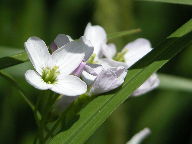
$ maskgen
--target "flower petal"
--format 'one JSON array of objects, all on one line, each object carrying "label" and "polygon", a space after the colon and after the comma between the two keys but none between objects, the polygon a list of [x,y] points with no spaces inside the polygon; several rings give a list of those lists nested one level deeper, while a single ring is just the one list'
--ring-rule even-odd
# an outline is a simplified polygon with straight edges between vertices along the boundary
[{"label": "flower petal", "polygon": [[107,36],[105,30],[100,26],[96,25],[92,26],[91,23],[88,23],[85,29],[84,35],[87,40],[89,40],[94,47],[94,53],[99,57],[101,53],[101,44],[106,43],[107,41]]},{"label": "flower petal", "polygon": [[89,40],[88,41],[85,37],[81,37],[81,40],[87,45],[83,48],[85,48],[85,54],[84,61],[87,61],[92,54],[93,54],[94,48]]},{"label": "flower petal", "polygon": [[27,70],[25,74],[25,77],[26,81],[34,87],[41,90],[46,90],[50,88],[52,86],[49,84],[45,83],[41,77],[40,77],[38,73],[37,73],[33,70]]},{"label": "flower petal", "polygon": [[72,41],[74,40],[69,36],[64,34],[58,34],[54,40],[55,41],[51,43],[50,48],[52,52],[53,52],[59,48]]},{"label": "flower petal", "polygon": [[108,70],[103,69],[103,71],[101,71],[101,72],[97,77],[91,89],[91,93],[94,94],[99,94],[107,92],[112,90],[120,86],[124,81],[125,75],[126,77],[127,72],[124,67],[120,66],[120,67],[106,69]]},{"label": "flower petal", "polygon": [[83,71],[85,67],[86,63],[85,62],[81,62],[79,66],[74,70],[72,74],[79,77]]},{"label": "flower petal", "polygon": [[149,128],[146,128],[144,129],[138,133],[133,136],[130,141],[127,142],[127,144],[140,144],[151,132]]},{"label": "flower petal", "polygon": [[102,65],[96,64],[88,64],[90,63],[86,64],[85,68],[85,72],[86,71],[91,74],[96,76],[97,75],[103,70],[103,69]]},{"label": "flower petal", "polygon": [[83,60],[85,55],[85,47],[87,46],[81,39],[79,40],[73,41],[68,43],[60,48],[53,52],[52,56],[53,60],[55,63],[59,68],[61,74],[66,75],[71,74],[80,64]]},{"label": "flower petal", "polygon": [[159,86],[160,82],[160,80],[158,78],[157,74],[155,73],[151,75],[138,89],[133,92],[132,96],[139,96],[144,94],[154,89]]},{"label": "flower petal", "polygon": [[124,56],[124,58],[126,62],[129,67],[136,63],[137,61],[143,57],[152,50],[150,42],[146,39],[142,38],[139,38],[134,41],[127,44],[124,48],[125,49],[129,50],[128,51]]},{"label": "flower petal", "polygon": [[57,82],[55,83],[51,89],[52,90],[57,93],[62,95],[71,96],[75,96],[80,95],[86,92],[87,91],[87,87],[86,83],[81,80],[81,79],[77,77],[72,75],[68,75],[68,76],[59,77]]},{"label": "flower petal", "polygon": [[68,36],[64,34],[58,34],[55,39],[54,42],[57,46],[59,48],[70,42],[70,40]]},{"label": "flower petal", "polygon": [[88,85],[92,85],[95,80],[97,76],[91,74],[85,71],[83,71],[81,75],[82,80]]},{"label": "flower petal", "polygon": [[128,65],[124,62],[115,61],[115,60],[107,58],[102,58],[98,60],[98,63],[102,65],[102,66],[106,68],[115,67],[122,66],[126,69],[128,69]]},{"label": "flower petal", "polygon": [[25,44],[25,49],[29,57],[29,58],[37,72],[40,74],[42,73],[42,68],[45,67],[50,66],[48,65],[52,63],[51,60],[51,56],[45,43],[44,42],[44,41],[37,37],[31,37],[25,42],[24,46]]},{"label": "flower petal", "polygon": [[112,44],[103,44],[102,47],[102,52],[105,57],[108,58],[112,59],[115,55],[116,53],[116,46],[115,45],[111,43]]}]

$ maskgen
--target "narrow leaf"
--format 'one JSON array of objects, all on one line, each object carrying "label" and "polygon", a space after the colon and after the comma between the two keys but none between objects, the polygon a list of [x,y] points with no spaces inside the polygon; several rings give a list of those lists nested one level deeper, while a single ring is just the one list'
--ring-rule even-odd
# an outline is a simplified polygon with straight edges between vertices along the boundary
[{"label": "narrow leaf", "polygon": [[79,111],[79,117],[76,121],[67,131],[61,132],[53,138],[50,142],[50,144],[83,144],[94,132],[111,114],[114,110],[128,98],[136,88],[137,88],[153,73],[159,69],[173,57],[179,52],[188,46],[192,44],[192,20],[190,20],[174,33],[169,37],[160,45],[146,56],[143,58],[135,65],[129,70],[128,75],[126,79],[124,84],[121,89],[117,90],[113,93],[110,93],[97,97],[89,103],[88,103],[86,107]]},{"label": "narrow leaf", "polygon": [[134,34],[142,31],[140,30],[142,29],[136,28],[138,29],[135,29],[124,31],[113,33],[112,34],[108,34],[108,40],[114,39],[129,35]]},{"label": "narrow leaf", "polygon": [[0,58],[0,69],[2,69],[12,66],[19,64],[20,64],[27,61],[28,59],[28,57],[26,53],[24,52],[11,56],[8,56]]},{"label": "narrow leaf", "polygon": [[158,74],[159,77],[161,82],[160,85],[159,89],[160,88],[163,89],[167,89],[171,90],[180,91],[192,92],[192,80],[180,77],[170,75],[162,74]]},{"label": "narrow leaf", "polygon": [[178,4],[191,5],[192,5],[192,0],[137,0],[140,1],[144,1],[157,2],[169,3]]}]

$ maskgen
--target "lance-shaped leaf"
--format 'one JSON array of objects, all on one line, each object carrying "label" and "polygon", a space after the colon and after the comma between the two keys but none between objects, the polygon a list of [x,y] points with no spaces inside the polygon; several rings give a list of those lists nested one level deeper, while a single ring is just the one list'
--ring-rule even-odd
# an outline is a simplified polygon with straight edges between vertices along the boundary
[{"label": "lance-shaped leaf", "polygon": [[135,29],[124,31],[114,33],[110,34],[109,33],[107,37],[108,39],[109,40],[119,38],[121,37],[130,35],[141,32],[141,29],[137,28],[138,29]]},{"label": "lance-shaped leaf", "polygon": [[122,88],[107,94],[97,97],[85,106],[79,113],[79,117],[76,121],[70,128],[65,131],[61,132],[53,138],[50,142],[50,144],[83,144],[94,132],[111,114],[117,107],[121,104],[131,95],[133,91],[139,87],[146,79],[150,77],[150,75],[159,69],[172,58],[178,53],[186,47],[192,44],[192,20],[190,20],[175,32],[172,34],[163,42],[156,48],[134,65],[129,71],[129,73]]},{"label": "lance-shaped leaf", "polygon": [[12,66],[26,62],[28,59],[28,57],[26,53],[24,52],[14,55],[10,56],[8,56],[0,58],[0,69],[2,69]]},{"label": "lance-shaped leaf", "polygon": [[170,3],[177,4],[191,5],[192,5],[192,1],[190,0],[137,0],[140,1],[145,1],[158,2]]}]

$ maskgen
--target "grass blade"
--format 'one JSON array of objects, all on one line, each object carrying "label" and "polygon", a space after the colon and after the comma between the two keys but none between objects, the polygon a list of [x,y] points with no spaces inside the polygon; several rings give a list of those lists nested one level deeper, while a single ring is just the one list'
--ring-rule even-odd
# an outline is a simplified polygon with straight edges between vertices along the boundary
[{"label": "grass blade", "polygon": [[142,31],[140,30],[142,29],[136,28],[138,29],[135,29],[124,31],[114,33],[110,34],[108,34],[108,40],[110,40],[118,38],[129,35],[134,34]]},{"label": "grass blade", "polygon": [[23,63],[24,62],[28,61],[28,57],[26,53],[24,52],[11,56],[8,56],[0,58],[0,69],[2,69],[12,66]]},{"label": "grass blade", "polygon": [[140,1],[144,1],[157,2],[169,3],[176,4],[190,5],[192,5],[192,1],[190,0],[137,0]]}]

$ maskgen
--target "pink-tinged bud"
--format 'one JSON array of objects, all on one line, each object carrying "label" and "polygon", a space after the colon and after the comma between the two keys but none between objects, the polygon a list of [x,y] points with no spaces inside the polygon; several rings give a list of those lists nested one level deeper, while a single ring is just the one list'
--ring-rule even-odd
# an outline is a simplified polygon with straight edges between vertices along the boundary
[{"label": "pink-tinged bud", "polygon": [[108,92],[112,90],[117,88],[117,87],[121,86],[124,81],[125,77],[127,73],[127,70],[122,66],[118,66],[120,67],[112,67],[107,69],[103,69],[98,75],[91,88],[90,93],[94,95],[97,95],[103,93]]},{"label": "pink-tinged bud", "polygon": [[82,61],[78,67],[74,70],[72,74],[79,77],[84,69],[85,68],[86,62],[84,62]]}]

